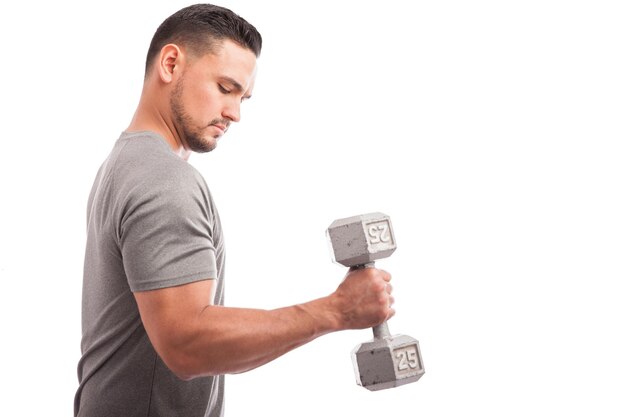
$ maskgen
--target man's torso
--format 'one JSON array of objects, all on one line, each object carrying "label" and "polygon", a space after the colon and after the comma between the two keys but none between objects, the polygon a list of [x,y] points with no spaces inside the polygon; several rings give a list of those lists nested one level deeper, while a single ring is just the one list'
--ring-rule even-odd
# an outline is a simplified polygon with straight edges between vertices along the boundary
[{"label": "man's torso", "polygon": [[172,374],[157,355],[149,340],[140,318],[133,291],[144,291],[184,284],[204,279],[216,279],[216,295],[213,304],[223,305],[224,245],[219,217],[208,189],[201,176],[195,169],[173,153],[164,139],[149,131],[122,135],[97,174],[88,202],[86,246],[83,287],[81,359],[78,366],[79,386],[75,401],[75,414],[88,417],[107,416],[203,416],[208,405],[209,416],[220,416],[223,408],[223,376],[182,381]]}]

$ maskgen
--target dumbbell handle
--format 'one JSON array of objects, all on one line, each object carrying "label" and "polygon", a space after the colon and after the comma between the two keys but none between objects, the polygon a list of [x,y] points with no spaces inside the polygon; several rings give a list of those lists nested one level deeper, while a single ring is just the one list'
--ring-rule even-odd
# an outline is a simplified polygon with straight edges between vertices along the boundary
[{"label": "dumbbell handle", "polygon": [[[374,339],[383,339],[391,336],[387,322],[387,320],[379,325],[372,327]],[[365,268],[371,268],[375,267],[375,262],[369,262],[371,263],[362,264],[351,266],[349,270],[352,271]]]}]

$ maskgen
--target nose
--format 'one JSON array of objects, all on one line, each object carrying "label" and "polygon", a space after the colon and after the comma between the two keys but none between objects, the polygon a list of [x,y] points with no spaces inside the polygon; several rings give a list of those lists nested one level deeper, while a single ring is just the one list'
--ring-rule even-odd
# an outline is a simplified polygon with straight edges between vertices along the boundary
[{"label": "nose", "polygon": [[240,102],[238,101],[235,102],[233,99],[233,102],[228,103],[224,108],[222,114],[223,117],[228,119],[232,121],[233,122],[239,122],[241,117],[240,114]]}]

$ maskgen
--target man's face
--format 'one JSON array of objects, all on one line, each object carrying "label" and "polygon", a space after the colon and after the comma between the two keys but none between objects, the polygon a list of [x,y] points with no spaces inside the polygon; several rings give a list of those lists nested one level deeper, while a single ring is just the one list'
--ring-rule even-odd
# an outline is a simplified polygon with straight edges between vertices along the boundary
[{"label": "man's face", "polygon": [[243,101],[251,96],[256,72],[256,58],[253,52],[229,40],[225,40],[215,54],[207,54],[202,57],[193,59],[186,67],[181,77],[177,82],[170,96],[170,105],[176,129],[186,149],[199,153],[212,151],[216,146],[218,139],[225,133],[231,123],[240,121],[240,106]]}]

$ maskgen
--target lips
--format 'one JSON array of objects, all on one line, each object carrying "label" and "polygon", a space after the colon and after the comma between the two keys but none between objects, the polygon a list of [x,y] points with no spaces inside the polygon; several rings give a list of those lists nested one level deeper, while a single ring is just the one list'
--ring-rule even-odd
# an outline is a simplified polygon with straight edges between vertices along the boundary
[{"label": "lips", "polygon": [[228,131],[228,127],[227,125],[219,124],[213,124],[212,126],[216,127],[217,128],[223,132],[221,133],[226,133],[227,129]]}]

